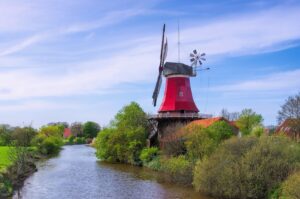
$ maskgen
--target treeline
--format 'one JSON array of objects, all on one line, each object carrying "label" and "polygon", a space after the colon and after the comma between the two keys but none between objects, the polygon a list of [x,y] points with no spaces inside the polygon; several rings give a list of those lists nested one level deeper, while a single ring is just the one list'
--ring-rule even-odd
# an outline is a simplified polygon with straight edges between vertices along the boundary
[{"label": "treeline", "polygon": [[98,135],[96,141],[97,157],[105,161],[127,163],[138,165],[142,165],[161,172],[167,173],[171,181],[178,183],[189,185],[193,185],[196,190],[216,198],[296,198],[300,195],[298,187],[300,182],[300,145],[282,134],[276,135],[266,134],[262,123],[263,117],[250,109],[246,109],[239,113],[235,123],[239,128],[242,133],[242,137],[236,136],[232,126],[228,122],[222,121],[216,122],[207,128],[197,125],[177,126],[167,130],[174,134],[180,129],[182,136],[164,145],[163,150],[156,147],[147,148],[146,143],[148,128],[146,115],[137,103],[133,102],[121,110],[115,117],[109,126],[101,131]]}]

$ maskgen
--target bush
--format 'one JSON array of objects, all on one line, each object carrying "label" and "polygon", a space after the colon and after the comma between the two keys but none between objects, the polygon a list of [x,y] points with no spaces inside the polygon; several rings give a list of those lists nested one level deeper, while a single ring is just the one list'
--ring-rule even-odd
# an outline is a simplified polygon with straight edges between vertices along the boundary
[{"label": "bush", "polygon": [[239,139],[236,138],[225,141],[215,153],[208,158],[197,163],[194,173],[194,180],[193,182],[196,190],[205,192],[215,197],[222,198],[267,198],[270,193],[275,190],[286,177],[296,168],[300,158],[299,145],[286,138],[278,136],[274,137],[263,137],[259,138],[251,137],[246,137]]},{"label": "bush", "polygon": [[254,136],[259,137],[263,135],[264,135],[264,127],[260,125],[256,125],[258,126],[254,126],[251,131],[250,135]]},{"label": "bush", "polygon": [[298,171],[287,178],[287,180],[283,183],[282,188],[282,190],[279,199],[299,199],[300,197],[300,171]]},{"label": "bush", "polygon": [[258,144],[253,147],[245,156],[241,161],[243,167],[245,178],[245,183],[243,187],[247,192],[247,197],[252,198],[265,198],[276,188],[280,186],[281,182],[283,182],[293,170],[297,168],[297,163],[300,162],[300,150],[299,146],[288,138],[276,136],[270,137],[261,137]]},{"label": "bush", "polygon": [[44,138],[38,147],[40,152],[45,155],[49,155],[56,154],[58,153],[60,149],[63,144],[62,139],[59,139],[58,137],[50,136],[52,137],[48,137]]},{"label": "bush", "polygon": [[232,138],[228,140],[221,144],[219,148],[209,157],[197,162],[194,171],[193,185],[197,191],[204,192],[218,198],[244,198],[240,196],[242,191],[239,187],[242,182],[242,178],[240,175],[242,168],[240,162],[240,158],[250,149],[254,146],[258,139],[250,137],[241,139],[237,138]]},{"label": "bush", "polygon": [[73,144],[74,143],[75,144],[85,144],[86,142],[85,143],[85,138],[83,137],[78,137],[74,138]]},{"label": "bush", "polygon": [[172,182],[184,184],[191,184],[192,180],[192,164],[182,155],[181,155],[177,157],[167,158],[161,159],[160,163],[161,165],[161,170],[169,174],[170,174],[171,180]]},{"label": "bush", "polygon": [[185,138],[186,140],[184,143],[186,147],[187,153],[188,156],[191,161],[194,162],[205,157],[209,155],[213,152],[217,145],[217,142],[213,140],[210,136],[209,131],[208,129],[198,125],[193,125],[195,126],[190,126],[184,129],[189,132]]},{"label": "bush", "polygon": [[146,164],[153,160],[153,159],[157,157],[159,150],[157,147],[151,147],[149,148],[145,148],[141,151],[140,158],[142,160],[143,164]]},{"label": "bush", "polygon": [[234,135],[233,131],[233,127],[228,124],[227,122],[223,121],[219,121],[214,123],[207,128],[209,132],[211,138],[215,140],[218,144],[219,143],[224,140],[229,138]]}]

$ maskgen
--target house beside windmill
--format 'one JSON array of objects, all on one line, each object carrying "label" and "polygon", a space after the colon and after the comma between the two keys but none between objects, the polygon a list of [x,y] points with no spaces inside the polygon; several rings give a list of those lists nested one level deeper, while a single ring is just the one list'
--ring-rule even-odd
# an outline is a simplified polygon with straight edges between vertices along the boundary
[{"label": "house beside windmill", "polygon": [[300,142],[300,119],[294,119],[290,118],[285,120],[276,128],[275,133],[275,134],[279,134],[282,133],[291,138],[299,142]]}]

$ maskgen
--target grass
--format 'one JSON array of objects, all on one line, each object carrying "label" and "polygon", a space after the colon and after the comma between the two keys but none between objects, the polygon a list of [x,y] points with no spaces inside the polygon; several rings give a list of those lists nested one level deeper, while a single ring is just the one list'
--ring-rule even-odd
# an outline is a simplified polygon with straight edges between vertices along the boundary
[{"label": "grass", "polygon": [[12,163],[9,158],[9,153],[10,147],[6,146],[0,146],[0,172],[4,170],[9,166],[12,164]]}]

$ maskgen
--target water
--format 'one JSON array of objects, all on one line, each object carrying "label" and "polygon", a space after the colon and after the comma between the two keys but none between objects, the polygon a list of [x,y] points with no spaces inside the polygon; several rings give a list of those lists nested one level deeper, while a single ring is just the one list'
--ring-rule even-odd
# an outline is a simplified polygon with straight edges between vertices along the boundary
[{"label": "water", "polygon": [[13,198],[34,199],[81,199],[88,198],[95,199],[100,198],[127,199],[145,199],[175,198],[208,199],[193,191],[193,189],[160,181],[161,173],[155,172],[146,168],[142,168],[123,164],[114,164],[102,163],[98,161],[95,156],[95,150],[90,147],[82,145],[75,145],[73,146],[65,146],[58,157],[54,158],[38,163],[38,171],[26,180],[23,187],[19,192],[15,194]]}]

